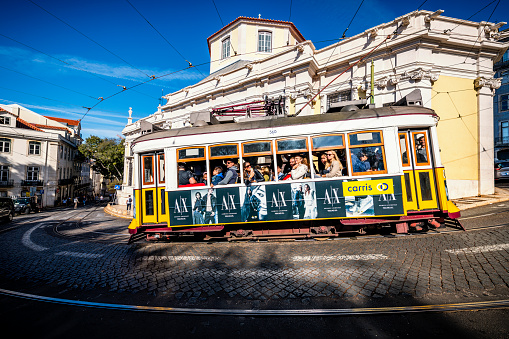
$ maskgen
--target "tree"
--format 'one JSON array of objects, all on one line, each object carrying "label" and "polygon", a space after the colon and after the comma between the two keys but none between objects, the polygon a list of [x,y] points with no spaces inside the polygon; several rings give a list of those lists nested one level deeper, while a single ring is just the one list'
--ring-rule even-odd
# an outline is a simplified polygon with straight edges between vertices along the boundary
[{"label": "tree", "polygon": [[82,145],[79,146],[79,151],[86,157],[93,160],[92,168],[108,179],[114,179],[122,181],[123,177],[124,151],[124,139],[102,138],[95,136],[89,136]]}]

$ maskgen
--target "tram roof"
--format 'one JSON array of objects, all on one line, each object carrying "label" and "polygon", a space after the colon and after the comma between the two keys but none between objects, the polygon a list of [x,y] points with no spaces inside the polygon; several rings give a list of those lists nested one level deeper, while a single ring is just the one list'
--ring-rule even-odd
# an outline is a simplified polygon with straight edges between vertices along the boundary
[{"label": "tram roof", "polygon": [[183,128],[158,131],[143,135],[135,139],[133,143],[162,138],[184,136],[200,134],[224,132],[269,128],[297,125],[320,123],[331,121],[343,121],[363,119],[378,118],[405,115],[428,115],[437,116],[434,110],[419,106],[391,106],[379,108],[356,110],[357,111],[328,113],[315,115],[279,117],[267,118],[260,120],[256,119],[252,119],[235,123],[230,123],[211,125],[196,127],[185,127]]}]

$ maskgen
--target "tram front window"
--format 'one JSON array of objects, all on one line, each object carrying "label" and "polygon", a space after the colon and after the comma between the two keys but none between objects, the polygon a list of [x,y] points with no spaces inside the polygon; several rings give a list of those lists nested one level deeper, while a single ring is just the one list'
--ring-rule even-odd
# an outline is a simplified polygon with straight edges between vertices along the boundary
[{"label": "tram front window", "polygon": [[413,133],[414,142],[416,155],[416,163],[419,164],[428,164],[428,157],[427,146],[426,135],[423,133]]},{"label": "tram front window", "polygon": [[153,157],[154,156],[143,156],[143,183],[146,184],[153,184],[154,182],[153,158]]}]

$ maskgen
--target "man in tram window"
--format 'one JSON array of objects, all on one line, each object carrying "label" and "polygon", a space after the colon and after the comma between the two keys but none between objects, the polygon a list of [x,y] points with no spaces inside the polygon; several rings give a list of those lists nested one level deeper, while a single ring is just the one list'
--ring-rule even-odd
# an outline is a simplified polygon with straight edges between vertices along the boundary
[{"label": "man in tram window", "polygon": [[290,157],[288,163],[285,164],[283,172],[286,174],[291,172],[292,169],[295,165],[295,159],[292,155],[292,157]]},{"label": "man in tram window", "polygon": [[205,213],[204,214],[204,224],[215,224],[216,222],[216,216],[217,212],[216,207],[216,198],[214,194],[213,193],[213,189],[209,187],[207,195],[206,193],[204,197],[203,196],[202,203],[202,207]]},{"label": "man in tram window", "polygon": [[185,166],[183,163],[179,163],[178,178],[179,182],[179,186],[184,185],[188,185],[190,184],[189,179],[194,176],[192,174],[189,170],[186,170]]},{"label": "man in tram window", "polygon": [[352,157],[352,162],[353,172],[364,172],[369,171],[371,170],[371,166],[368,160],[367,156],[364,152],[360,152],[356,155],[352,150],[351,159]]},{"label": "man in tram window", "polygon": [[424,135],[420,134],[418,135],[417,136],[416,143],[417,163],[427,163],[427,153],[425,140]]},{"label": "man in tram window", "polygon": [[237,182],[238,174],[238,168],[235,163],[236,162],[232,159],[228,159],[226,162],[227,170],[224,179],[219,182],[218,185],[223,185],[234,184]]}]

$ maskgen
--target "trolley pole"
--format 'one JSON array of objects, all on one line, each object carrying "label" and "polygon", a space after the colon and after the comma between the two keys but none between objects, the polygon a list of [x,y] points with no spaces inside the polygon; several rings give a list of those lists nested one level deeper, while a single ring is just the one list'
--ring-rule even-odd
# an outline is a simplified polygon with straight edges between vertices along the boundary
[{"label": "trolley pole", "polygon": [[372,58],[371,63],[371,87],[370,100],[370,104],[374,104],[374,86],[375,88],[374,79],[374,62]]}]

